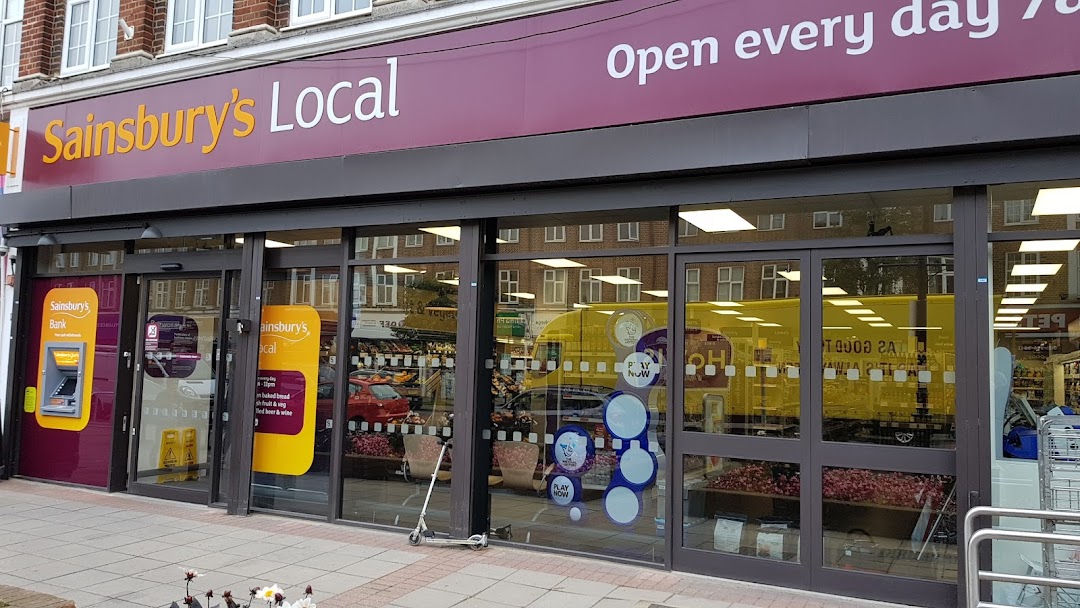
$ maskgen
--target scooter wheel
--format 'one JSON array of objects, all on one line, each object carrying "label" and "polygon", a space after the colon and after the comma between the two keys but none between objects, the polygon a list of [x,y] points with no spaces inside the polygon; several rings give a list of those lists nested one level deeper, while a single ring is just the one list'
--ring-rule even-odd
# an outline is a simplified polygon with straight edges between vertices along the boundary
[{"label": "scooter wheel", "polygon": [[475,535],[469,538],[470,542],[471,541],[469,545],[470,549],[477,551],[483,549],[486,545],[485,541],[482,535]]},{"label": "scooter wheel", "polygon": [[414,531],[409,534],[408,540],[410,545],[417,546],[421,544],[423,540],[422,536],[418,531]]}]

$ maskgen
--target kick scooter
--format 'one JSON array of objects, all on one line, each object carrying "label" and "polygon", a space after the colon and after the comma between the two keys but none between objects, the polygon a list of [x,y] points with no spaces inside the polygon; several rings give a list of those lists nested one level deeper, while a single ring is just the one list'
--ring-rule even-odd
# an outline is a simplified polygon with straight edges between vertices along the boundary
[{"label": "kick scooter", "polygon": [[437,538],[426,524],[425,517],[429,503],[444,456],[452,440],[442,441],[439,458],[432,474],[429,488],[419,518],[416,528],[410,532],[408,539],[410,544],[416,546],[425,542],[436,545],[458,545],[467,546],[474,550],[480,550],[488,546],[488,534],[475,534],[465,539]]}]

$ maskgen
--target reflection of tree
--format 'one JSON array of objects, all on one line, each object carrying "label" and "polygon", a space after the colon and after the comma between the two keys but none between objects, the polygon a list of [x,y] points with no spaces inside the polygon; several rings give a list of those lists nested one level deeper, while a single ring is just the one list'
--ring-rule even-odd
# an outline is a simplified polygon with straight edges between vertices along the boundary
[{"label": "reflection of tree", "polygon": [[923,277],[923,288],[925,290],[926,260],[922,258],[918,264],[914,258],[903,259],[893,258],[855,258],[827,260],[822,264],[827,285],[839,287],[851,295],[878,296],[903,294],[906,285],[910,291],[912,285],[917,290],[919,285],[919,276]]},{"label": "reflection of tree", "polygon": [[402,327],[393,329],[395,334],[399,339],[418,339],[418,331],[435,331],[453,333],[457,330],[457,287],[437,281],[426,279],[404,287],[402,291],[402,301],[406,314]]}]

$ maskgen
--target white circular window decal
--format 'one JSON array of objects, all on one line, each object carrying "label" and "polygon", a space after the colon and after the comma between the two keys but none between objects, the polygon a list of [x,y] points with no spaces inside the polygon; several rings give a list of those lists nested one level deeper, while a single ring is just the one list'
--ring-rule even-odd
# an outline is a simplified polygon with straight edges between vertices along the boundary
[{"label": "white circular window decal", "polygon": [[627,356],[624,361],[623,375],[628,384],[636,388],[644,388],[650,386],[655,383],[660,373],[660,364],[649,355],[645,353],[635,352]]},{"label": "white circular window decal", "polygon": [[611,520],[616,523],[625,525],[633,522],[639,514],[640,510],[640,504],[637,495],[627,487],[618,486],[610,489],[604,498],[604,505],[605,511]]},{"label": "white circular window decal", "polygon": [[622,454],[619,461],[619,470],[627,482],[638,486],[647,484],[652,479],[655,472],[655,466],[654,461],[648,452],[638,447],[629,449]]},{"label": "white circular window decal", "polygon": [[561,475],[554,478],[551,483],[551,489],[550,493],[552,501],[559,506],[566,506],[573,502],[575,495],[574,486],[572,480],[566,476]]},{"label": "white circular window decal", "polygon": [[620,393],[611,398],[606,407],[604,414],[605,424],[612,435],[621,439],[628,440],[639,437],[646,429],[648,422],[648,411],[644,403],[636,396],[625,393]]}]

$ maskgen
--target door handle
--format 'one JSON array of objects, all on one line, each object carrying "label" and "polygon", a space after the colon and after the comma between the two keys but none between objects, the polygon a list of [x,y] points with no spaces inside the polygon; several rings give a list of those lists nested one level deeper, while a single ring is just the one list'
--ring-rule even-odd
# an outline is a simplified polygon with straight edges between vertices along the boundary
[{"label": "door handle", "polygon": [[120,432],[126,432],[128,427],[127,425],[128,421],[128,417],[129,416],[125,415],[122,418],[122,431]]},{"label": "door handle", "polygon": [[129,351],[123,351],[123,357],[125,358],[126,364],[127,369],[131,370],[132,360],[132,353]]}]

